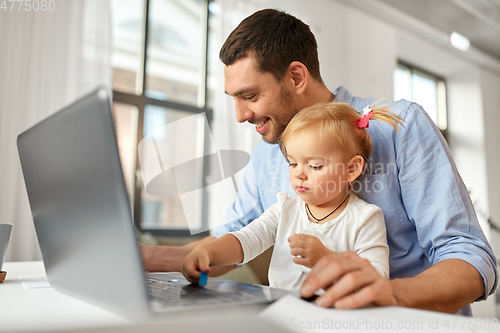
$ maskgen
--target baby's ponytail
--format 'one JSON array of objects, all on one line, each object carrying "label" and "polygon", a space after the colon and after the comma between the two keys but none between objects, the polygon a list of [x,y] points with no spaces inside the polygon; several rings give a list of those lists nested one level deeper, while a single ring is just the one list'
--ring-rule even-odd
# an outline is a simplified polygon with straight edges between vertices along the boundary
[{"label": "baby's ponytail", "polygon": [[400,134],[399,130],[398,125],[404,127],[402,118],[394,114],[390,110],[391,105],[393,104],[385,105],[380,104],[383,100],[381,99],[364,108],[363,110],[363,114],[361,115],[357,124],[357,128],[369,128],[369,120],[376,120],[384,122],[394,127],[394,129]]}]

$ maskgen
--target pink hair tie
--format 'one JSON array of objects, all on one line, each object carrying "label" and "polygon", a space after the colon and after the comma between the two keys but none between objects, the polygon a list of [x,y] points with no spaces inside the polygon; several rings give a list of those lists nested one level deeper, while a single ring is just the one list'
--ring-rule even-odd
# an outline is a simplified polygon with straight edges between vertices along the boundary
[{"label": "pink hair tie", "polygon": [[368,128],[369,126],[369,121],[373,113],[372,109],[368,106],[363,109],[363,114],[359,121],[358,122],[357,127],[361,129],[362,128]]}]

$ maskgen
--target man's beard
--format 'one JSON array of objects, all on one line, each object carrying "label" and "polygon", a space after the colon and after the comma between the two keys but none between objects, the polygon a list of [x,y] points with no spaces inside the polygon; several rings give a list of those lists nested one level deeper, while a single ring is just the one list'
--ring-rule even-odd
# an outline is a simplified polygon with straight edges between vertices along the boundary
[{"label": "man's beard", "polygon": [[300,110],[292,103],[291,98],[291,93],[282,86],[280,90],[280,102],[278,106],[278,110],[273,119],[271,119],[273,127],[273,130],[268,139],[263,136],[263,140],[271,144],[276,144],[278,143],[283,132],[288,124],[291,120]]}]

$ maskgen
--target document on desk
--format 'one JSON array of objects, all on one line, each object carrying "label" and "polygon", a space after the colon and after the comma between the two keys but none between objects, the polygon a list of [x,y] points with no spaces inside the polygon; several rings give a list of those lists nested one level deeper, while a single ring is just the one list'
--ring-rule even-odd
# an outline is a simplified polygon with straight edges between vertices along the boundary
[{"label": "document on desk", "polygon": [[497,319],[472,318],[429,311],[397,307],[374,307],[350,310],[326,309],[292,295],[288,295],[274,302],[258,315],[292,332],[379,332],[428,333],[459,332],[500,332],[500,325]]},{"label": "document on desk", "polygon": [[27,290],[29,289],[50,288],[50,285],[45,275],[31,275],[27,276],[19,276],[19,280],[21,280],[24,288]]}]

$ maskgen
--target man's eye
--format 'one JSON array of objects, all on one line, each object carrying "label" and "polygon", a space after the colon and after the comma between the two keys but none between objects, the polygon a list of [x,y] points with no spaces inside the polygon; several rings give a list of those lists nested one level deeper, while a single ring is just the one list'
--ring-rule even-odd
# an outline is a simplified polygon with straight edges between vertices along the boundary
[{"label": "man's eye", "polygon": [[256,97],[255,93],[254,95],[244,96],[243,99],[246,100],[252,100]]},{"label": "man's eye", "polygon": [[309,166],[314,170],[320,170],[324,167],[320,165],[321,166],[317,166],[311,165]]}]

